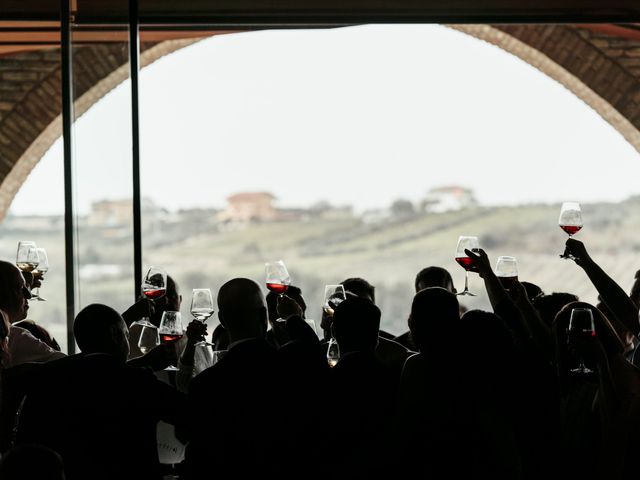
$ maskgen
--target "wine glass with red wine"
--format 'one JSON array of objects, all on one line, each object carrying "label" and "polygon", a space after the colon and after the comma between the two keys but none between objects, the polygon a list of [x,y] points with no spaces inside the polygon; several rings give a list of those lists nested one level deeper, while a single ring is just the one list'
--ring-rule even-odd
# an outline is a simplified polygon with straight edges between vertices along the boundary
[{"label": "wine glass with red wine", "polygon": [[[175,343],[183,337],[184,331],[180,312],[174,311],[165,311],[162,316],[158,332],[161,344],[168,344]],[[171,365],[164,370],[169,371],[178,371],[176,367]]]},{"label": "wine glass with red wine", "polygon": [[[568,334],[569,340],[574,339],[589,339],[596,336],[593,313],[589,308],[573,308],[571,313],[568,330]],[[592,373],[594,371],[585,366],[583,358],[580,357],[578,366],[570,371],[573,373],[579,373],[581,374]]]},{"label": "wine glass with red wine", "polygon": [[505,290],[510,291],[518,281],[518,276],[517,261],[515,257],[509,256],[500,256],[497,261],[496,266],[495,273]]},{"label": "wine glass with red wine", "polygon": [[[167,278],[167,272],[161,267],[151,266],[146,274],[142,284],[142,292],[145,297],[153,301],[162,297],[166,294]],[[150,321],[148,317],[144,317],[136,321],[131,325],[140,325],[146,327],[155,327]]]},{"label": "wine glass with red wine", "polygon": [[455,257],[455,261],[465,270],[465,283],[464,290],[456,295],[462,295],[475,296],[475,294],[471,293],[468,288],[468,272],[473,269],[475,261],[465,253],[465,249],[474,252],[479,252],[479,244],[477,236],[459,236]]},{"label": "wine glass with red wine", "polygon": [[283,296],[291,283],[291,279],[283,260],[279,260],[274,262],[268,262],[265,264],[266,284],[267,289],[281,296]]},{"label": "wine glass with red wine", "polygon": [[[583,228],[583,223],[580,204],[577,202],[564,202],[562,205],[558,223],[560,228],[571,237]],[[572,259],[572,256],[563,253],[559,256],[566,259]]]}]

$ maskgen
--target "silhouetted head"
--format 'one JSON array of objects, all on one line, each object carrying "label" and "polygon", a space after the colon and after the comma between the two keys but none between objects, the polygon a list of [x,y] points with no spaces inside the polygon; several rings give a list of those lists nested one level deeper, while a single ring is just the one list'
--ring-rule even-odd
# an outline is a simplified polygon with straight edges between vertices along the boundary
[{"label": "silhouetted head", "polygon": [[179,291],[179,286],[171,276],[167,275],[166,294],[154,301],[154,312],[150,320],[155,326],[159,327],[161,321],[162,315],[165,311],[180,311],[182,301],[182,297]]},{"label": "silhouetted head", "polygon": [[0,462],[0,478],[4,480],[64,480],[65,478],[62,458],[53,450],[47,447],[41,445],[27,444],[22,444],[11,449],[3,456]]},{"label": "silhouetted head", "polygon": [[219,311],[218,315],[220,322],[228,333],[230,342],[251,338],[265,338],[267,326],[267,311],[264,296],[259,285],[252,280],[244,278],[235,278],[224,284],[219,290],[217,300]]},{"label": "silhouetted head", "polygon": [[[277,310],[278,294],[271,291],[270,290],[266,297],[267,308],[268,308],[269,321],[272,325],[279,317]],[[304,319],[307,306],[301,294],[301,289],[291,285],[287,288],[286,295],[296,301],[302,310]]]},{"label": "silhouetted head", "polygon": [[354,298],[348,298],[336,307],[333,317],[332,329],[333,335],[340,347],[341,353],[346,353],[356,351],[366,351],[373,352],[377,346],[380,323],[381,313],[378,307],[368,300],[363,298],[356,297]]},{"label": "silhouetted head", "polygon": [[543,295],[542,289],[537,285],[531,282],[523,281],[521,283],[525,289],[528,298],[531,302],[536,298]]},{"label": "silhouetted head", "polygon": [[433,287],[441,287],[455,294],[456,292],[451,275],[446,269],[436,266],[430,266],[421,270],[417,275],[415,279],[415,291],[418,292],[426,288]]},{"label": "silhouetted head", "polygon": [[551,327],[556,316],[561,309],[566,305],[572,302],[575,302],[579,300],[577,296],[571,293],[558,292],[547,295],[543,295],[536,298],[531,302],[538,312],[542,320],[550,327]]},{"label": "silhouetted head", "polygon": [[413,299],[409,321],[409,327],[413,341],[418,348],[422,352],[432,349],[452,349],[459,330],[459,304],[456,295],[441,287],[430,287],[417,292]]},{"label": "silhouetted head", "polygon": [[361,298],[367,299],[371,302],[375,304],[375,287],[363,278],[349,278],[340,283],[343,285],[345,290],[351,292]]},{"label": "silhouetted head", "polygon": [[26,318],[28,309],[28,300],[31,296],[21,272],[14,264],[4,261],[0,261],[0,308],[5,312],[11,324]]},{"label": "silhouetted head", "polygon": [[97,353],[103,353],[112,355],[124,361],[129,357],[129,331],[124,321],[119,313],[111,307],[101,304],[91,304],[80,311],[74,321],[73,330],[76,341],[81,351],[86,354]]}]

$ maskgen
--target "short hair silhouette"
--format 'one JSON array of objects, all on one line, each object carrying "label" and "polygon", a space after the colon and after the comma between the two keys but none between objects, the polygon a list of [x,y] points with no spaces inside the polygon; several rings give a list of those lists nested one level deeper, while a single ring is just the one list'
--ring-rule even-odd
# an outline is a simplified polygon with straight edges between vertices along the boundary
[{"label": "short hair silhouette", "polygon": [[5,480],[65,480],[62,457],[53,450],[45,446],[32,444],[22,444],[11,449],[4,455],[0,461],[0,479]]},{"label": "short hair silhouette", "polygon": [[536,298],[532,302],[534,307],[535,307],[544,323],[551,327],[555,318],[559,311],[566,305],[572,302],[575,302],[579,300],[578,296],[570,293],[560,292],[556,292],[546,295],[542,295]]},{"label": "short hair silhouette", "polygon": [[335,338],[340,346],[341,352],[362,351],[374,351],[378,342],[378,333],[380,325],[381,312],[379,308],[367,299],[356,297],[350,297],[343,301],[336,307],[333,318],[332,330]]},{"label": "short hair silhouette", "polygon": [[424,268],[416,275],[415,282],[415,291],[417,292],[425,288],[432,287],[441,287],[453,292],[454,288],[453,280],[451,274],[444,268],[436,266],[430,266],[425,268]]},{"label": "short hair silhouette", "polygon": [[456,295],[441,287],[430,287],[417,292],[413,299],[409,321],[409,327],[413,341],[421,352],[435,346],[444,345],[453,340],[453,336],[458,329],[460,317],[458,300]]},{"label": "short hair silhouette", "polygon": [[103,353],[112,354],[120,357],[126,348],[125,360],[129,352],[129,346],[127,337],[128,333],[125,322],[117,311],[107,305],[101,304],[91,304],[80,311],[77,315],[74,321],[73,330],[76,341],[80,349],[84,353]]},{"label": "short hair silhouette", "polygon": [[346,279],[340,283],[343,285],[345,290],[351,292],[361,298],[368,298],[371,302],[375,303],[375,287],[366,280],[362,278],[356,277]]},{"label": "short hair silhouette", "polygon": [[234,342],[242,338],[260,338],[265,336],[267,325],[267,311],[264,296],[260,287],[255,281],[245,278],[235,278],[225,283],[219,290],[217,300],[219,311],[219,320],[228,333],[230,342]]}]

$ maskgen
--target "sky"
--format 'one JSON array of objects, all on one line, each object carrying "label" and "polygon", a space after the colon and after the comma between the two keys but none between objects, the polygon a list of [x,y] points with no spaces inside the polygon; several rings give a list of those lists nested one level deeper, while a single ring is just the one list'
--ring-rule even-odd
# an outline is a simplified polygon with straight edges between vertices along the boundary
[{"label": "sky", "polygon": [[[398,197],[419,202],[430,188],[453,184],[472,188],[478,200],[486,205],[580,201],[617,201],[640,192],[640,154],[590,107],[558,83],[507,52],[459,32],[437,25],[377,25],[324,30],[290,30],[241,33],[210,38],[167,56],[143,69],[140,77],[142,194],[170,210],[195,207],[223,207],[227,196],[240,191],[266,190],[275,194],[282,207],[308,206],[319,201],[352,205],[358,210],[385,207]],[[128,80],[108,94],[77,121],[75,129],[77,168],[77,204],[80,212],[87,212],[92,201],[120,198],[131,194],[130,87]],[[17,195],[11,209],[13,214],[63,213],[62,143],[58,140],[40,162]]]}]

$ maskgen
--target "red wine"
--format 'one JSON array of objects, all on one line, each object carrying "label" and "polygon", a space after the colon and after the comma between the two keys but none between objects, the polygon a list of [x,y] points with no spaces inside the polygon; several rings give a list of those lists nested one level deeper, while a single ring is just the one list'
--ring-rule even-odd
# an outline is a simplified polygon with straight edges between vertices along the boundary
[{"label": "red wine", "polygon": [[145,297],[152,300],[157,299],[165,295],[166,291],[167,290],[163,288],[161,289],[146,289],[142,292],[145,296]]},{"label": "red wine", "polygon": [[505,290],[509,290],[515,286],[518,282],[518,278],[517,276],[505,277],[507,276],[503,277],[498,277],[498,278],[502,285]]},{"label": "red wine", "polygon": [[288,288],[288,285],[286,285],[275,283],[267,283],[266,286],[268,290],[277,294],[282,294],[286,292]]},{"label": "red wine", "polygon": [[455,260],[461,267],[468,271],[470,271],[475,265],[475,260],[469,257],[456,257]]},{"label": "red wine", "polygon": [[160,334],[160,338],[162,343],[164,344],[176,342],[182,338],[184,336],[181,334]]},{"label": "red wine", "polygon": [[576,233],[581,230],[582,226],[566,225],[560,225],[560,228],[564,231],[570,236],[574,235]]},{"label": "red wine", "polygon": [[567,331],[568,337],[575,340],[584,339],[588,339],[596,337],[596,331],[588,328],[586,329],[575,328]]}]

